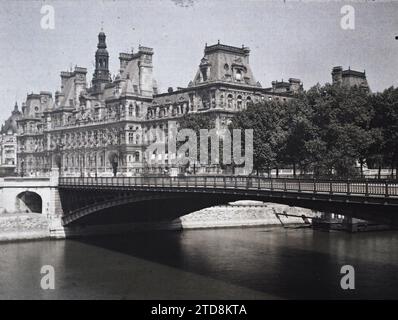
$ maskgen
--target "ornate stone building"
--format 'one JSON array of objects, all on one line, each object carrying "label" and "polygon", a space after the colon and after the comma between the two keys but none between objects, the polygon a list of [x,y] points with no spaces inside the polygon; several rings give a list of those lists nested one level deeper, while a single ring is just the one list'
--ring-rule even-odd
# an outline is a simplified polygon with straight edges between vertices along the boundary
[{"label": "ornate stone building", "polygon": [[[221,128],[226,126],[230,117],[235,113],[246,108],[248,104],[268,100],[276,100],[282,103],[293,97],[303,87],[298,79],[291,79],[287,82],[275,82],[271,88],[264,88],[255,79],[249,64],[249,48],[228,46],[219,43],[211,46],[205,46],[204,54],[195,77],[186,88],[169,89],[167,93],[158,93],[157,85],[152,76],[152,57],[154,53],[152,48],[140,46],[137,52],[119,53],[120,71],[112,81],[109,69],[109,55],[107,50],[105,33],[101,32],[98,37],[98,44],[95,56],[95,68],[91,86],[87,86],[87,69],[78,67],[71,71],[61,72],[61,87],[52,98],[52,93],[29,94],[22,108],[22,117],[18,121],[18,170],[20,174],[31,175],[40,175],[55,167],[60,168],[63,175],[82,175],[86,176],[111,175],[114,170],[123,175],[132,175],[163,172],[161,167],[151,167],[145,155],[146,148],[154,138],[149,136],[148,131],[154,128],[167,131],[170,120],[177,120],[187,113],[207,113],[212,114],[217,127]],[[166,156],[163,166],[168,166]]]},{"label": "ornate stone building", "polygon": [[21,113],[18,109],[17,102],[11,115],[5,122],[2,126],[0,132],[0,176],[10,175],[14,174],[16,168],[17,162],[17,120],[21,118]]},{"label": "ornate stone building", "polygon": [[346,87],[350,87],[357,86],[366,90],[366,91],[370,91],[368,83],[366,78],[366,74],[365,71],[363,72],[352,70],[351,70],[350,66],[348,70],[343,70],[342,66],[337,66],[332,69],[332,83],[335,84],[339,84]]}]

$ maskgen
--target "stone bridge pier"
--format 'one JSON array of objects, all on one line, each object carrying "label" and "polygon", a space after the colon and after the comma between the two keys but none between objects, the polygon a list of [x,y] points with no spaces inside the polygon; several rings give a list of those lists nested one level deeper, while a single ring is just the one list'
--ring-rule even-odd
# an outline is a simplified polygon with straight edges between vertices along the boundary
[{"label": "stone bridge pier", "polygon": [[49,236],[56,238],[65,238],[65,233],[61,220],[63,212],[58,189],[59,174],[57,169],[53,169],[48,177],[10,177],[0,178],[0,213],[33,213],[43,215],[47,220],[49,228]]}]

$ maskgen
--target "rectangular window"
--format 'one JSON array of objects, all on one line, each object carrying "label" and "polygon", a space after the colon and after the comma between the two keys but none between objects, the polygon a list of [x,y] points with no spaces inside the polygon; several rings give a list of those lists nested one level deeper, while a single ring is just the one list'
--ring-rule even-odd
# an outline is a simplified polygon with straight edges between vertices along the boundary
[{"label": "rectangular window", "polygon": [[134,143],[134,133],[133,132],[129,132],[129,143],[132,144]]}]

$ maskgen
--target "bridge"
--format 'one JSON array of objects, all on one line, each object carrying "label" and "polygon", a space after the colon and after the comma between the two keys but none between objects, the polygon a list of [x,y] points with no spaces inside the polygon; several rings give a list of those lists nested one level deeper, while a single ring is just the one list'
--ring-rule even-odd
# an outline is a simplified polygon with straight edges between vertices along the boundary
[{"label": "bridge", "polygon": [[257,200],[285,204],[307,208],[325,212],[330,212],[392,225],[398,225],[398,180],[354,179],[347,180],[335,179],[271,178],[252,176],[190,176],[172,177],[166,176],[128,177],[60,177],[58,186],[63,208],[62,225],[67,226],[81,223],[86,224],[94,223],[91,218],[96,217],[95,222],[108,223],[112,221],[143,221],[173,219],[183,215],[203,208],[239,200]]}]

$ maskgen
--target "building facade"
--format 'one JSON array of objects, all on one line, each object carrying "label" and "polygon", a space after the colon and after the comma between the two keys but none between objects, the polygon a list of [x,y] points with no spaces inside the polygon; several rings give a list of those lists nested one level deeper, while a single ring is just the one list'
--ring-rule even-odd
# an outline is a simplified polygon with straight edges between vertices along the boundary
[{"label": "building facade", "polygon": [[154,157],[158,155],[146,155],[147,146],[157,138],[149,134],[153,128],[167,133],[169,124],[176,122],[183,116],[190,113],[206,113],[212,115],[217,128],[225,128],[233,114],[246,108],[249,104],[267,100],[274,100],[282,103],[294,97],[303,88],[299,79],[291,79],[287,82],[274,82],[270,88],[264,88],[255,79],[249,64],[249,48],[228,46],[218,43],[211,46],[206,46],[195,77],[186,88],[169,89],[167,93],[159,93],[156,82],[152,77],[153,69],[152,59],[154,52],[152,48],[140,46],[137,52],[119,53],[120,69],[116,77],[112,80],[109,70],[109,55],[107,49],[105,33],[101,32],[98,36],[98,43],[95,55],[95,67],[91,86],[87,86],[87,68],[75,67],[74,70],[61,72],[61,88],[53,95],[49,92],[41,92],[37,94],[29,94],[22,107],[22,116],[18,121],[18,174],[23,175],[42,175],[54,168],[59,167],[62,175],[90,176],[119,174],[129,176],[150,173],[161,173],[168,164],[168,155],[164,155],[163,166],[150,166],[148,157]]},{"label": "building facade", "polygon": [[351,70],[350,66],[348,70],[343,70],[342,66],[337,66],[332,69],[332,84],[338,84],[347,87],[352,87],[356,86],[363,89],[367,91],[371,91],[370,90],[366,77],[366,75],[365,71],[363,72],[352,70]]},{"label": "building facade", "polygon": [[5,122],[2,126],[0,132],[0,176],[6,176],[15,174],[17,163],[17,122],[21,117],[22,115],[18,108],[17,102],[11,115]]}]

